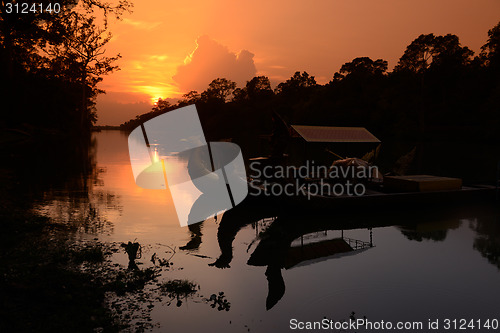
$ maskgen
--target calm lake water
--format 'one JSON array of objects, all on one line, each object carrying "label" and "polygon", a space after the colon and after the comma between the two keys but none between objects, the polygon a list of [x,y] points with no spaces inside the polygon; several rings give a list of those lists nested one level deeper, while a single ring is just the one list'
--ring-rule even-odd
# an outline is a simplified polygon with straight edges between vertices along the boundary
[{"label": "calm lake water", "polygon": [[[500,214],[492,207],[462,207],[446,212],[414,212],[386,217],[376,212],[360,221],[355,217],[344,216],[302,217],[304,228],[298,228],[292,217],[273,216],[272,211],[253,215],[258,207],[234,218],[235,225],[224,225],[224,215],[209,219],[190,229],[179,225],[169,191],[140,189],[134,182],[129,160],[126,134],[116,131],[103,131],[94,135],[97,141],[96,160],[96,177],[89,182],[89,193],[79,195],[72,189],[55,189],[38,205],[41,211],[57,220],[81,225],[81,238],[121,243],[135,240],[142,245],[142,259],[138,260],[140,268],[152,266],[150,259],[154,252],[161,259],[169,259],[173,248],[172,268],[164,271],[158,281],[185,279],[196,284],[199,290],[188,297],[181,298],[182,304],[170,303],[168,296],[154,303],[150,313],[155,332],[289,332],[291,318],[300,321],[320,321],[325,317],[334,320],[348,319],[353,311],[356,318],[366,317],[371,322],[405,321],[423,322],[423,331],[427,331],[428,320],[439,320],[440,332],[444,332],[444,319],[500,320]],[[349,226],[343,232],[344,237],[369,242],[371,235],[374,247],[352,252],[335,254],[334,245],[330,246],[326,257],[318,254],[321,250],[306,246],[311,243],[341,237],[342,231],[335,227],[339,222]],[[305,258],[281,252],[280,231],[284,238],[291,237],[286,223],[295,223],[294,236],[303,235]],[[211,307],[206,298],[223,291],[222,299],[231,302],[228,311]],[[219,260],[226,268],[211,266],[221,255],[217,232],[219,228],[226,228],[219,235],[225,253],[233,247],[232,259]],[[113,260],[126,265],[126,253],[114,254]],[[375,226],[371,231],[357,226],[366,225],[372,219]],[[286,261],[291,268],[280,268],[278,257]],[[295,249],[301,249],[300,238],[292,243]],[[141,307],[147,308],[148,301],[138,302]],[[275,231],[266,237],[265,229]],[[357,332],[369,331],[358,327]],[[316,225],[316,219],[324,221]],[[324,222],[331,220],[331,226]]]}]

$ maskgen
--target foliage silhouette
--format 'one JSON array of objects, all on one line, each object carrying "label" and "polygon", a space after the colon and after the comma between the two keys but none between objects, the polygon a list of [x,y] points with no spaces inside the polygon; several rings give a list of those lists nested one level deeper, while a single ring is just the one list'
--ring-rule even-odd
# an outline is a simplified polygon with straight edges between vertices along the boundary
[{"label": "foliage silhouette", "polygon": [[[385,60],[360,57],[344,64],[326,85],[317,84],[315,78],[306,72],[296,72],[287,80],[278,84],[272,92],[269,78],[262,76],[253,77],[244,87],[236,87],[234,83],[224,78],[216,78],[206,90],[200,93],[196,91],[187,92],[177,104],[157,104],[153,111],[123,124],[122,129],[131,130],[144,121],[175,108],[195,103],[208,141],[229,139],[239,144],[248,157],[288,153],[286,146],[291,141],[284,138],[275,141],[273,133],[278,121],[287,125],[353,126],[365,127],[383,142],[380,158],[386,166],[385,171],[390,171],[396,161],[414,147],[417,147],[415,162],[410,169],[415,172],[453,172],[451,168],[437,170],[436,165],[458,165],[445,159],[446,154],[438,155],[436,142],[450,145],[465,144],[483,144],[497,145],[500,141],[499,131],[500,117],[498,110],[500,103],[500,60],[500,23],[489,31],[488,38],[479,55],[475,56],[468,47],[461,45],[459,38],[453,34],[444,35],[424,34],[417,37],[407,48],[392,72],[388,72],[388,65]],[[483,173],[485,179],[493,179],[494,167],[489,167],[488,171]],[[497,157],[489,151],[487,165],[494,165]],[[478,151],[472,155],[485,156]],[[283,133],[287,134],[290,130],[288,126]]]},{"label": "foliage silhouette", "polygon": [[[76,8],[76,0],[60,0],[61,11],[57,13],[46,11],[20,15],[4,11],[0,12],[0,75],[3,86],[7,87],[0,96],[5,108],[10,111],[6,117],[0,121],[0,128],[20,129],[37,136],[88,136],[91,126],[96,120],[95,97],[104,91],[97,88],[97,84],[102,80],[102,76],[118,69],[115,63],[120,55],[106,56],[104,46],[112,39],[108,29],[108,17],[112,15],[119,18],[125,11],[130,11],[131,5],[128,1],[121,1],[115,6],[99,0],[81,0]],[[33,125],[38,131],[33,130],[29,125]]]}]

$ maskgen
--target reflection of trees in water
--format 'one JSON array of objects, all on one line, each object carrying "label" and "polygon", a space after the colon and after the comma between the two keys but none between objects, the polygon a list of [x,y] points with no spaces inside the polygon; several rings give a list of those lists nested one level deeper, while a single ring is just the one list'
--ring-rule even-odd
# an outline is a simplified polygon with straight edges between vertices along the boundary
[{"label": "reflection of trees in water", "polygon": [[447,234],[447,230],[443,230],[425,231],[425,232],[407,229],[404,229],[400,231],[408,240],[412,240],[420,242],[424,240],[443,241],[446,239]]},{"label": "reflection of trees in water", "polygon": [[51,192],[46,194],[39,208],[43,213],[47,215],[56,222],[75,228],[79,231],[93,234],[112,231],[112,225],[102,213],[102,210],[114,209],[120,213],[122,208],[115,203],[118,197],[113,194],[102,191],[96,191],[82,192],[69,190],[68,192]]},{"label": "reflection of trees in water", "polygon": [[[1,295],[13,310],[6,327],[19,328],[20,331],[31,330],[35,327],[59,328],[64,327],[90,331],[101,323],[108,327],[109,311],[103,307],[104,291],[102,277],[114,266],[102,267],[107,255],[105,249],[93,240],[87,243],[77,238],[80,227],[89,230],[97,230],[104,222],[95,201],[91,201],[92,179],[96,179],[95,141],[79,142],[33,135],[32,140],[9,147],[2,147],[2,155],[9,157],[2,164],[3,173],[1,196],[3,205],[2,219],[8,222],[3,229],[2,245],[6,246],[2,260],[4,270],[0,274],[3,278]],[[41,218],[37,211],[42,209],[47,202],[46,211],[52,208],[56,219]],[[57,213],[65,221],[66,225],[57,225]],[[96,275],[87,270],[88,266],[96,267]],[[96,321],[92,322],[88,319],[95,315]]]},{"label": "reflection of trees in water", "polygon": [[169,298],[166,302],[167,307],[171,305],[173,301],[176,301],[176,306],[179,307],[183,304],[183,299],[185,302],[188,298],[192,298],[196,294],[199,289],[199,285],[187,280],[182,280],[176,279],[167,281],[160,285],[160,295],[165,296]]},{"label": "reflection of trees in water", "polygon": [[423,240],[440,241],[444,241],[446,238],[449,230],[457,229],[460,225],[460,220],[457,218],[444,218],[432,222],[420,223],[403,226],[399,227],[401,232],[408,240],[422,242]]},{"label": "reflection of trees in water", "polygon": [[201,223],[197,223],[188,225],[188,228],[191,234],[191,237],[187,244],[184,246],[179,247],[179,249],[184,250],[197,250],[201,244],[202,242],[202,228],[203,222],[199,222]]},{"label": "reflection of trees in water", "polygon": [[169,306],[175,301],[176,306],[178,307],[182,306],[183,302],[187,302],[190,298],[193,302],[198,303],[202,302],[210,305],[211,308],[217,308],[218,311],[230,311],[231,303],[226,298],[226,297],[222,291],[216,294],[212,294],[208,299],[199,294],[200,286],[194,282],[186,280],[175,279],[173,280],[169,280],[161,284],[159,288],[160,295],[168,298],[165,304]]},{"label": "reflection of trees in water", "polygon": [[[212,294],[208,297],[201,295],[200,285],[194,281],[183,279],[172,279],[169,274],[183,269],[172,261],[176,254],[175,248],[168,245],[157,244],[170,250],[164,252],[168,255],[163,255],[164,251],[157,251],[150,258],[152,265],[138,261],[142,256],[141,243],[129,241],[121,244],[115,243],[103,245],[107,247],[102,255],[107,259],[114,253],[120,251],[127,253],[129,261],[128,266],[121,265],[109,260],[103,260],[97,265],[86,265],[86,271],[89,275],[98,280],[102,288],[108,292],[105,302],[125,326],[135,323],[134,331],[141,332],[157,327],[158,323],[153,323],[151,315],[154,308],[159,305],[169,306],[173,304],[177,307],[186,306],[191,302],[205,304],[219,311],[230,311],[231,304],[222,291]],[[80,256],[86,260],[95,258],[94,251],[86,251]]]},{"label": "reflection of trees in water", "polygon": [[469,223],[470,228],[476,232],[476,238],[474,239],[473,248],[481,253],[482,256],[488,260],[488,262],[500,269],[500,218],[497,216],[493,216],[489,217],[485,217],[472,220]]},{"label": "reflection of trees in water", "polygon": [[[254,266],[267,266],[265,273],[268,284],[268,294],[266,300],[266,309],[268,310],[275,306],[283,297],[286,289],[284,280],[281,271],[286,265],[286,261],[289,255],[289,250],[293,240],[310,233],[328,230],[336,230],[362,228],[367,226],[367,220],[337,219],[333,220],[331,216],[315,215],[304,213],[300,214],[292,211],[289,207],[281,206],[267,198],[247,197],[241,204],[224,213],[217,232],[218,241],[221,253],[215,262],[208,264],[219,268],[229,268],[233,257],[233,242],[238,232],[245,226],[255,224],[256,232],[259,242],[257,246],[250,256],[247,264]],[[258,228],[262,220],[264,223],[262,228]]]},{"label": "reflection of trees in water", "polygon": [[[97,167],[96,154],[97,145],[94,137],[84,148],[77,148],[73,155],[68,155],[66,151],[55,154],[44,168],[43,181],[46,185],[39,187],[42,193],[37,201],[37,209],[45,213],[56,222],[64,224],[83,232],[92,234],[112,231],[112,225],[104,216],[103,211],[114,211],[118,214],[122,214],[122,208],[118,203],[119,197],[103,188],[104,184],[101,176],[108,170]],[[62,165],[64,170],[60,170]]]},{"label": "reflection of trees in water", "polygon": [[[285,282],[280,270],[286,266],[286,260],[291,254],[290,250],[292,242],[303,235],[326,230],[345,230],[391,226],[398,225],[403,235],[409,240],[422,241],[426,240],[435,241],[445,241],[449,231],[460,227],[464,215],[463,211],[454,209],[451,213],[447,208],[440,211],[421,210],[412,214],[397,212],[393,214],[380,214],[375,216],[369,212],[353,214],[319,214],[315,215],[310,212],[305,212],[271,202],[266,202],[267,198],[247,197],[241,204],[223,214],[217,233],[218,244],[221,252],[217,260],[210,265],[220,268],[229,268],[233,257],[233,242],[238,232],[243,228],[264,219],[273,217],[272,222],[264,228],[256,229],[255,233],[259,241],[257,246],[250,255],[247,264],[257,266],[267,266],[265,274],[268,284],[268,293],[266,301],[266,308],[270,309],[281,300],[285,292]],[[488,259],[498,265],[500,260],[500,226],[496,225],[496,229],[487,232],[475,242],[475,248],[480,251],[484,250]],[[314,248],[314,252],[331,248],[326,246]],[[490,226],[479,224],[478,231]],[[467,207],[467,214],[472,213]],[[485,211],[481,205],[481,212]]]}]

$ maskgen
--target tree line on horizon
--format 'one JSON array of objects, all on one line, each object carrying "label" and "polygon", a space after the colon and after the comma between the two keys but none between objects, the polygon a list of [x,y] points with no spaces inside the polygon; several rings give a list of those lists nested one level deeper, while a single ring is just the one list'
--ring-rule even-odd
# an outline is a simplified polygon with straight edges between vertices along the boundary
[{"label": "tree line on horizon", "polygon": [[500,109],[500,23],[488,31],[488,39],[477,56],[467,47],[462,45],[456,35],[450,34],[445,35],[423,34],[416,38],[406,49],[392,72],[388,72],[388,64],[386,60],[360,57],[344,64],[326,85],[317,84],[315,78],[306,72],[298,72],[272,90],[269,77],[257,76],[248,81],[244,87],[237,87],[236,83],[226,78],[215,78],[204,92],[190,91],[174,104],[160,98],[151,111],[122,124],[120,128],[130,130],[147,120],[165,112],[191,104],[196,104],[207,137],[212,140],[228,138],[245,141],[276,130],[278,118],[288,124],[335,126],[364,126],[382,140],[468,140],[477,141],[486,140],[499,141]]},{"label": "tree line on horizon", "polygon": [[[477,55],[461,43],[456,35],[437,36],[433,34],[421,35],[409,45],[392,72],[388,72],[387,61],[362,56],[344,64],[327,84],[321,85],[308,72],[298,72],[273,90],[268,77],[256,75],[241,88],[226,78],[215,78],[203,92],[189,91],[175,105],[160,99],[150,112],[125,123],[120,127],[129,130],[151,117],[188,104],[196,104],[208,136],[214,139],[229,138],[249,138],[256,135],[270,134],[276,127],[276,119],[282,119],[289,124],[347,126],[364,126],[382,139],[489,139],[498,140],[497,130],[499,123],[500,87],[500,23],[488,31],[488,39]],[[22,15],[0,11],[0,80],[5,88],[0,91],[4,110],[8,110],[0,120],[0,127],[5,130],[17,130],[30,133],[39,132],[62,136],[87,136],[96,120],[95,97],[102,92],[97,86],[104,76],[118,69],[114,62],[121,56],[104,54],[104,48],[111,38],[107,23],[109,17],[119,17],[131,8],[131,2],[121,0],[114,6],[99,0],[62,0],[60,13],[38,12]],[[79,10],[73,9],[78,2]],[[101,12],[103,19],[98,19]]]}]

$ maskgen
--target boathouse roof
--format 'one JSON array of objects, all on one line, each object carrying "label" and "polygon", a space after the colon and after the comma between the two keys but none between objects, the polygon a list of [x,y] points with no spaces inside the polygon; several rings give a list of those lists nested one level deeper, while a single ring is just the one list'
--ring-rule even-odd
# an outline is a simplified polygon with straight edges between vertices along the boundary
[{"label": "boathouse roof", "polygon": [[381,141],[377,138],[365,128],[361,127],[340,127],[318,126],[290,125],[296,133],[291,134],[294,136],[298,136],[293,134],[297,134],[307,142],[370,142],[377,143]]}]

